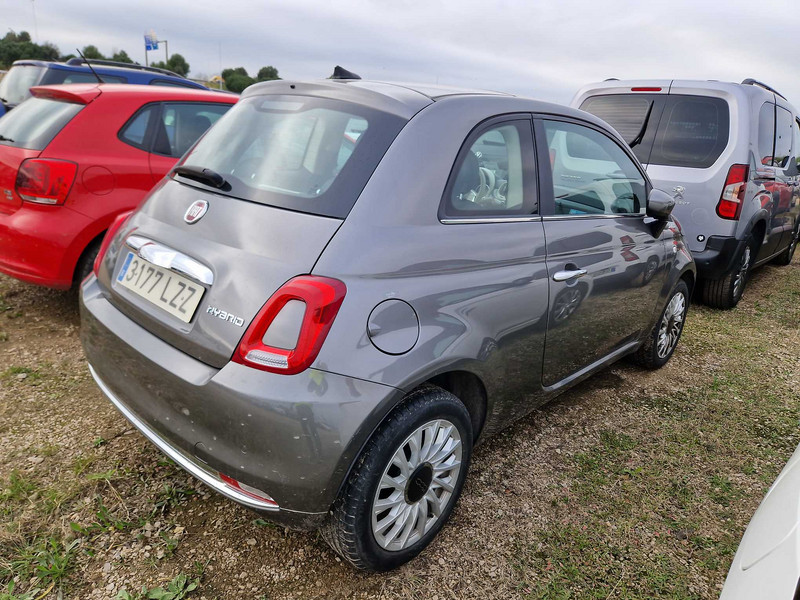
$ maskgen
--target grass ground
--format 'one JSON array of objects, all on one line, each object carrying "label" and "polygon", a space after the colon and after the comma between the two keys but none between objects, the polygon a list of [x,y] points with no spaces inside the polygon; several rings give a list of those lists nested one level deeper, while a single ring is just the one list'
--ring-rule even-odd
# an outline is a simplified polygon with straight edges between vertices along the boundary
[{"label": "grass ground", "polygon": [[342,564],[315,534],[290,533],[211,493],[167,461],[121,418],[90,381],[80,347],[75,294],[47,291],[0,276],[0,600],[38,600],[48,598],[208,598],[523,598],[536,599],[633,598],[716,599],[741,535],[763,495],[800,440],[800,262],[785,268],[765,267],[756,272],[744,300],[735,311],[721,312],[693,305],[681,345],[670,364],[654,374],[620,362],[478,447],[463,496],[451,521],[428,550],[409,565],[386,575],[363,575]]}]

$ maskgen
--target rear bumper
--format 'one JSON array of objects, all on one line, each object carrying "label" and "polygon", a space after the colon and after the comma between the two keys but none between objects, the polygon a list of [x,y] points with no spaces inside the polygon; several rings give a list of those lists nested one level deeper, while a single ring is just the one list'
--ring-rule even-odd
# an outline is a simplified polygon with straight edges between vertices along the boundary
[{"label": "rear bumper", "polygon": [[[170,346],[129,319],[109,303],[93,276],[83,284],[81,299],[81,336],[92,373],[104,393],[133,425],[180,466],[218,492],[246,506],[263,512],[267,519],[295,529],[312,529],[321,525],[351,465],[372,430],[370,415],[399,391],[394,388],[313,369],[291,376],[273,374],[230,363],[217,370]],[[273,498],[274,504],[247,493],[225,481],[222,474]]]},{"label": "rear bumper", "polygon": [[0,272],[21,280],[40,285],[62,289],[69,289],[72,285],[77,258],[69,258],[76,253],[73,246],[81,232],[91,225],[90,219],[63,206],[43,206],[24,204],[12,213],[0,212]]},{"label": "rear bumper", "polygon": [[722,277],[732,269],[734,262],[739,256],[746,242],[733,237],[717,236],[710,236],[707,241],[705,250],[698,252],[692,252],[699,276],[704,279],[717,279]]}]

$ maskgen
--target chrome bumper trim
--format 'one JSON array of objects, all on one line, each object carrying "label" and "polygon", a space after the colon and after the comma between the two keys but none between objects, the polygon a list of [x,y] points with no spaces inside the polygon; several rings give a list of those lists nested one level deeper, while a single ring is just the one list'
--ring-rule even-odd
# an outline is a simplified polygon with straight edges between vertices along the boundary
[{"label": "chrome bumper trim", "polygon": [[187,455],[173,446],[142,421],[132,412],[116,397],[99,377],[90,363],[89,370],[96,383],[105,395],[123,415],[130,422],[151,442],[155,445],[167,456],[182,468],[217,492],[241,504],[258,510],[275,512],[280,510],[278,505],[257,499],[252,496],[247,495],[228,485],[221,479],[218,473],[203,463]]}]

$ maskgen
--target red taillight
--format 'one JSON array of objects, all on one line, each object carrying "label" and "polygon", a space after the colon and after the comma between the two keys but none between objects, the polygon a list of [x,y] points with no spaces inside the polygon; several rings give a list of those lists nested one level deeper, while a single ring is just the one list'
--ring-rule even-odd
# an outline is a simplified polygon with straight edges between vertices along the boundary
[{"label": "red taillight", "polygon": [[632,87],[631,90],[633,92],[658,92],[662,91],[662,87]]},{"label": "red taillight", "polygon": [[16,191],[23,200],[42,204],[59,205],[64,203],[75,179],[78,165],[72,162],[62,160],[33,158],[23,161],[17,174],[16,183]]},{"label": "red taillight", "polygon": [[743,203],[746,191],[749,174],[749,166],[745,164],[735,164],[730,167],[722,193],[716,210],[718,215],[722,218],[732,220],[738,220],[740,216]]},{"label": "red taillight", "polygon": [[[346,294],[346,287],[341,281],[317,276],[305,275],[293,278],[276,291],[259,312],[243,337],[232,359],[235,362],[266,371],[285,374],[296,374],[308,368],[317,356]],[[290,344],[275,345],[274,339],[292,339]],[[306,304],[304,310],[297,312],[298,302]],[[269,331],[272,326],[284,330],[280,332]],[[295,343],[293,348],[280,347]],[[287,335],[286,330],[296,333]]]},{"label": "red taillight", "polygon": [[102,242],[101,246],[95,259],[93,267],[94,274],[97,276],[99,273],[99,268],[114,236],[133,212],[134,211],[128,211],[118,215],[107,230]]}]

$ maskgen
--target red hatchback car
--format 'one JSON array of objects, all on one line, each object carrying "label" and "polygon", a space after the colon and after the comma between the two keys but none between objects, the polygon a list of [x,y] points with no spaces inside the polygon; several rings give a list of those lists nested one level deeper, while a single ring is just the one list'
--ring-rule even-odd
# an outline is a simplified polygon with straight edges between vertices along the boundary
[{"label": "red hatchback car", "polygon": [[133,209],[201,135],[237,101],[237,96],[218,92],[161,86],[76,84],[72,85],[33,87],[31,98],[0,119],[0,271],[21,280],[61,289],[69,288],[90,272],[105,231],[120,213]]}]

